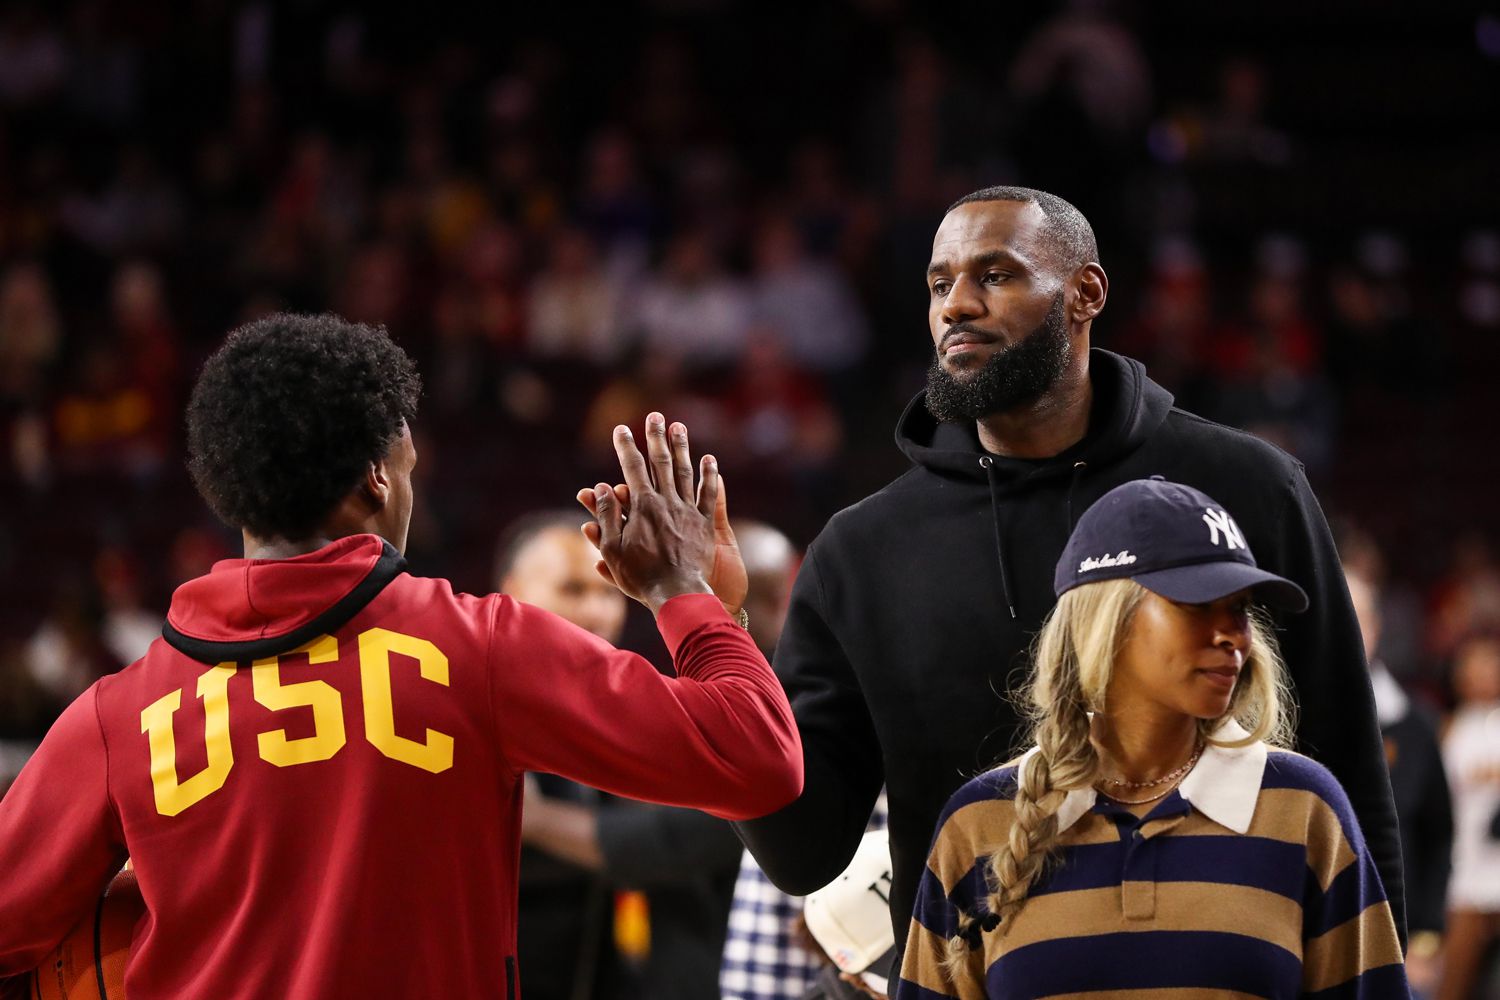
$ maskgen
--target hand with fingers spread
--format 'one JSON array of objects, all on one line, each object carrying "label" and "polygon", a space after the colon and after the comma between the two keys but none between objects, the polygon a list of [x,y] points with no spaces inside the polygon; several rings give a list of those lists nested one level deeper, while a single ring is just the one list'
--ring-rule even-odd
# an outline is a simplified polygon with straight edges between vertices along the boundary
[{"label": "hand with fingers spread", "polygon": [[[748,576],[727,511],[727,493],[722,473],[718,478],[717,498],[713,510],[714,558],[707,579],[711,588],[730,615],[736,615],[743,606],[748,590]],[[675,466],[692,470],[689,448],[687,427],[675,421],[667,429]],[[627,519],[630,515],[631,493],[628,484],[615,484],[613,493]],[[576,498],[591,514],[597,518],[597,488],[579,490]],[[583,533],[596,548],[601,548],[601,525],[597,520],[582,525]],[[600,560],[596,567],[601,575],[612,583],[616,583],[606,561]]]},{"label": "hand with fingers spread", "polygon": [[715,460],[707,455],[701,462],[701,478],[694,473],[684,426],[673,424],[673,442],[669,446],[666,422],[660,413],[650,413],[646,422],[647,456],[642,456],[628,427],[615,427],[614,444],[625,480],[624,490],[599,482],[592,494],[597,533],[587,532],[599,547],[608,577],[626,594],[657,612],[668,599],[681,594],[714,592],[710,582],[721,555],[715,529],[715,509],[720,503],[721,485]]}]

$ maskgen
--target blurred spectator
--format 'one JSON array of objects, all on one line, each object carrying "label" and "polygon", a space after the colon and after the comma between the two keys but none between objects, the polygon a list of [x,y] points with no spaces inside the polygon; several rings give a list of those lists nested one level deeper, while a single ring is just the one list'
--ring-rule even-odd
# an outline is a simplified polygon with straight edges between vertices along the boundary
[{"label": "blurred spectator", "polygon": [[0,104],[15,108],[35,106],[55,95],[64,83],[69,61],[69,53],[62,36],[44,14],[47,5],[34,2],[20,2],[8,6],[0,24]]},{"label": "blurred spectator", "polygon": [[[800,926],[803,898],[790,896],[775,888],[747,850],[742,855],[731,908],[719,982],[723,1000],[800,1000],[816,977],[821,964],[814,952],[807,947]],[[736,519],[733,525],[750,581],[745,605],[753,638],[766,657],[771,659],[785,619],[791,586],[800,556],[788,538],[766,523]]]},{"label": "blurred spectator", "polygon": [[1092,222],[1102,247],[1120,236],[1123,200],[1106,194],[1126,185],[1139,159],[1153,95],[1150,66],[1135,35],[1117,19],[1109,0],[1073,0],[1026,39],[1010,67],[1007,95],[1015,118],[1011,131],[1022,182],[1054,192],[1074,203]]},{"label": "blurred spectator", "polygon": [[1465,239],[1461,250],[1463,273],[1459,296],[1459,309],[1463,320],[1475,329],[1492,331],[1500,327],[1500,234],[1492,230],[1481,230],[1472,233]]},{"label": "blurred spectator", "polygon": [[104,0],[88,0],[73,6],[70,25],[74,43],[67,88],[68,103],[73,111],[86,120],[93,120],[114,128],[121,128],[138,113],[141,93],[141,53],[139,45],[123,31],[126,18],[117,14]]},{"label": "blurred spectator", "polygon": [[527,345],[531,352],[543,358],[570,358],[604,366],[618,360],[625,346],[622,337],[623,287],[604,264],[600,249],[581,228],[567,227],[555,232],[550,243],[546,269],[536,276],[530,288]]},{"label": "blurred spectator", "polygon": [[820,382],[791,364],[778,329],[756,329],[749,335],[746,355],[725,395],[725,407],[741,448],[754,457],[802,473],[814,473],[829,464],[843,440],[839,418]]},{"label": "blurred spectator", "polygon": [[177,389],[183,376],[177,332],[170,315],[161,272],[155,265],[139,260],[124,262],[115,275],[111,290],[111,309],[115,335],[129,366],[131,381],[142,388],[154,401],[158,423],[155,430],[164,447],[172,441],[171,429],[180,404]]},{"label": "blurred spectator", "polygon": [[0,412],[9,407],[38,402],[45,385],[45,378],[62,345],[62,327],[51,285],[44,270],[35,263],[19,263],[8,269],[0,283]]},{"label": "blurred spectator", "polygon": [[1487,952],[1500,935],[1500,642],[1492,633],[1467,637],[1456,647],[1453,678],[1458,707],[1443,741],[1443,755],[1453,794],[1455,826],[1453,872],[1448,899],[1448,923],[1438,1000],[1466,1000],[1486,994],[1477,989]]},{"label": "blurred spectator", "polygon": [[75,238],[98,253],[107,254],[160,252],[168,247],[178,235],[184,217],[184,207],[180,193],[170,178],[164,175],[153,151],[148,146],[133,144],[122,151],[116,173],[104,190],[95,196],[78,193],[67,199],[62,206],[62,222]]},{"label": "blurred spectator", "polygon": [[608,271],[616,278],[629,279],[644,271],[650,242],[655,235],[659,222],[659,210],[643,181],[633,143],[624,131],[614,127],[609,127],[594,136],[585,149],[582,182],[577,203],[578,220],[594,237],[604,252]]},{"label": "blurred spectator", "polygon": [[23,643],[0,639],[0,796],[1,798],[67,702],[49,691],[36,681],[27,667],[27,656]]},{"label": "blurred spectator", "polygon": [[[522,843],[533,849],[532,864],[523,866],[520,919],[520,963],[524,993],[529,998],[607,996],[613,987],[624,995],[666,1000],[706,1000],[714,995],[740,844],[728,823],[696,811],[615,799],[551,775],[528,776],[522,826]],[[625,618],[625,598],[594,571],[599,555],[577,529],[587,515],[559,511],[526,517],[508,529],[497,554],[496,575],[502,592],[557,614],[611,642],[619,641]],[[620,985],[628,970],[600,953],[600,934],[614,913],[613,939],[628,945],[632,932],[618,923],[640,913],[638,896],[606,908],[605,886],[643,892],[650,929],[646,955],[631,972],[632,985]]]},{"label": "blurred spectator", "polygon": [[1152,378],[1172,391],[1190,407],[1208,393],[1201,386],[1206,357],[1218,331],[1213,317],[1210,277],[1197,246],[1180,236],[1160,240],[1152,255],[1152,265],[1140,306],[1113,348],[1144,363]]},{"label": "blurred spectator", "polygon": [[61,704],[70,702],[101,677],[118,670],[125,662],[111,650],[105,634],[105,612],[100,594],[92,582],[79,581],[58,592],[50,614],[31,637],[25,648],[24,657],[25,668],[33,681]]},{"label": "blurred spectator", "polygon": [[1198,158],[1215,162],[1243,162],[1275,167],[1285,166],[1293,155],[1290,136],[1266,121],[1269,86],[1266,70],[1260,62],[1246,56],[1237,56],[1226,60],[1219,70],[1218,103],[1196,123],[1197,135],[1192,145]]},{"label": "blurred spectator", "polygon": [[74,383],[62,393],[55,407],[53,419],[57,465],[62,469],[77,473],[115,472],[144,483],[159,473],[166,458],[167,442],[162,435],[171,418],[166,411],[171,402],[152,395],[153,382],[137,374],[129,360],[111,342],[99,341],[85,349]]},{"label": "blurred spectator", "polygon": [[1380,660],[1406,688],[1416,687],[1433,707],[1445,704],[1445,696],[1430,687],[1430,675],[1421,672],[1424,636],[1422,602],[1417,592],[1406,580],[1392,576],[1381,547],[1372,535],[1344,521],[1335,527],[1335,537],[1342,562],[1349,574],[1366,581],[1378,596],[1376,612],[1379,620],[1378,643],[1370,657]]},{"label": "blurred spectator", "polygon": [[636,351],[621,373],[606,383],[591,402],[584,417],[578,443],[581,448],[592,453],[613,454],[611,442],[613,427],[620,424],[635,426],[648,411],[657,410],[687,425],[699,452],[711,452],[729,439],[728,417],[722,403],[689,387],[681,358],[670,352],[646,347]]},{"label": "blurred spectator", "polygon": [[1328,327],[1328,356],[1330,376],[1353,389],[1372,387],[1399,396],[1421,401],[1436,386],[1443,375],[1439,367],[1443,352],[1442,336],[1415,310],[1408,272],[1409,255],[1402,241],[1390,233],[1366,233],[1356,244],[1354,261],[1337,266],[1330,280],[1329,296],[1333,310]]},{"label": "blurred spectator", "polygon": [[1407,972],[1416,1000],[1430,996],[1437,987],[1449,880],[1451,872],[1454,828],[1453,811],[1438,735],[1436,718],[1424,707],[1413,702],[1376,654],[1381,639],[1380,594],[1375,584],[1345,565],[1346,578],[1363,637],[1396,807],[1401,838],[1408,929]]},{"label": "blurred spectator", "polygon": [[642,282],[634,316],[647,349],[674,355],[690,368],[699,369],[732,364],[742,357],[750,318],[749,299],[742,284],[727,274],[719,254],[703,231],[688,229],[674,236],[668,243],[660,268]]},{"label": "blurred spectator", "polygon": [[1299,458],[1314,474],[1326,468],[1332,456],[1334,441],[1335,397],[1322,372],[1323,338],[1303,309],[1301,287],[1296,275],[1266,268],[1254,277],[1244,318],[1221,329],[1208,346],[1207,358],[1216,388],[1213,404],[1205,408],[1205,414],[1268,439]]},{"label": "blurred spectator", "polygon": [[[518,961],[526,996],[543,1000],[614,997],[621,986],[612,951],[612,893],[595,866],[577,864],[528,842],[523,848],[519,882]],[[580,512],[550,511],[523,517],[507,528],[498,545],[493,579],[496,590],[557,614],[609,642],[617,642],[624,627],[627,599],[594,571],[597,553],[577,530],[587,516]],[[522,835],[553,803],[567,801],[587,809],[598,805],[601,793],[554,776],[540,775],[527,779],[536,784],[536,795],[528,788]]]},{"label": "blurred spectator", "polygon": [[101,550],[94,560],[93,571],[103,610],[102,639],[110,654],[121,664],[129,664],[145,655],[148,648],[162,633],[163,615],[146,609],[144,605],[144,582],[141,577],[142,568],[134,556],[117,546]]},{"label": "blurred spectator", "polygon": [[785,216],[773,215],[763,221],[756,234],[754,245],[755,270],[750,289],[750,311],[756,325],[776,329],[793,364],[832,379],[849,373],[863,359],[870,338],[863,307],[843,274],[829,263],[809,256],[800,231]]},{"label": "blurred spectator", "polygon": [[526,322],[525,286],[522,270],[524,252],[520,234],[512,227],[499,221],[489,221],[472,228],[458,258],[462,263],[462,272],[477,327],[492,351],[501,356],[513,355],[523,351],[527,337]]},{"label": "blurred spectator", "polygon": [[1473,633],[1500,632],[1500,565],[1496,564],[1490,543],[1482,532],[1471,530],[1460,535],[1454,542],[1450,568],[1447,575],[1432,587],[1428,615],[1427,652],[1434,662],[1443,663],[1453,658],[1460,643]]}]

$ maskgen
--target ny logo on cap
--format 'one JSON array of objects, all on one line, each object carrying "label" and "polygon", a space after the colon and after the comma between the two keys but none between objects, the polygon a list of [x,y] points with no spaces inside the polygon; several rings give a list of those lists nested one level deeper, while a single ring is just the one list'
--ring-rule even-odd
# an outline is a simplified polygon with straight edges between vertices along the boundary
[{"label": "ny logo on cap", "polygon": [[1203,520],[1209,527],[1212,545],[1219,545],[1221,532],[1224,537],[1226,548],[1231,551],[1237,548],[1247,549],[1248,547],[1238,527],[1231,517],[1224,510],[1208,508],[1203,516]]}]

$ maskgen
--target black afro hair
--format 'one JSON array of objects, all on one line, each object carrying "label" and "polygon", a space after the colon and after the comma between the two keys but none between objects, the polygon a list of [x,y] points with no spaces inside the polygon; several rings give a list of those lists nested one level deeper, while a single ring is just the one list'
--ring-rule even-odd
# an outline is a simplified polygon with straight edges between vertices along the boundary
[{"label": "black afro hair", "polygon": [[206,362],[195,385],[187,410],[189,470],[199,492],[222,521],[263,538],[308,538],[360,480],[370,462],[382,459],[416,411],[422,383],[413,362],[382,328],[350,322],[336,316],[277,313],[237,328]]}]

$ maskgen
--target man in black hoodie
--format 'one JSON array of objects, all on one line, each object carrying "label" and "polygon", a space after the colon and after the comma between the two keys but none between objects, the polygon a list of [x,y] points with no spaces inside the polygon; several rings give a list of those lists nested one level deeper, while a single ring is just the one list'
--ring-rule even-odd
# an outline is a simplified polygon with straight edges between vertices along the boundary
[{"label": "man in black hoodie", "polygon": [[769,817],[737,824],[741,837],[772,879],[788,893],[810,893],[836,876],[853,854],[882,783],[888,788],[894,877],[891,904],[896,942],[903,942],[937,815],[950,794],[969,777],[1010,757],[1022,734],[1017,711],[1005,697],[1026,670],[1028,646],[1052,606],[1054,568],[1076,518],[1104,493],[1123,482],[1158,474],[1220,498],[1238,523],[1259,564],[1300,584],[1311,598],[1311,611],[1285,620],[1280,636],[1300,707],[1299,748],[1328,766],[1348,791],[1400,926],[1404,927],[1400,853],[1393,802],[1358,628],[1330,533],[1298,461],[1262,440],[1180,410],[1137,362],[1090,346],[1091,323],[1104,307],[1108,288],[1090,225],[1072,205],[1050,194],[1023,188],[988,188],[954,204],[937,230],[928,274],[929,322],[935,350],[926,392],[913,399],[898,424],[897,444],[915,466],[882,490],[834,516],[809,549],[796,581],[775,665],[793,704],[804,746],[806,778],[800,799]]}]

